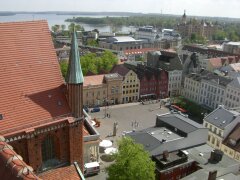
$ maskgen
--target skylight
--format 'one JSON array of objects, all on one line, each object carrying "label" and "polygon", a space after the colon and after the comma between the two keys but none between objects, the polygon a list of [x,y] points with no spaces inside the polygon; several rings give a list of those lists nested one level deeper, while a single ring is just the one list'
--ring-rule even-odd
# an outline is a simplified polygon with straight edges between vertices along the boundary
[{"label": "skylight", "polygon": [[3,120],[3,116],[4,115],[0,114],[0,120]]}]

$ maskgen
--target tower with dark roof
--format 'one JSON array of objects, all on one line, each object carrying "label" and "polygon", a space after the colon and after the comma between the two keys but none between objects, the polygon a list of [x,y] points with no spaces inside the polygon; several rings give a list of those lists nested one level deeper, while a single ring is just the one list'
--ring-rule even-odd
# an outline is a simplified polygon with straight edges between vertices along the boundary
[{"label": "tower with dark roof", "polygon": [[69,105],[71,109],[72,113],[75,118],[79,118],[82,117],[83,113],[82,108],[83,110],[83,96],[82,98],[83,90],[83,82],[84,80],[81,67],[80,60],[79,52],[78,47],[77,38],[75,30],[73,31],[72,37],[70,53],[69,60],[69,64],[67,73],[66,77],[67,89],[67,96]]},{"label": "tower with dark roof", "polygon": [[187,22],[186,19],[187,18],[186,14],[186,10],[184,10],[184,13],[182,17],[182,23],[186,23]]}]

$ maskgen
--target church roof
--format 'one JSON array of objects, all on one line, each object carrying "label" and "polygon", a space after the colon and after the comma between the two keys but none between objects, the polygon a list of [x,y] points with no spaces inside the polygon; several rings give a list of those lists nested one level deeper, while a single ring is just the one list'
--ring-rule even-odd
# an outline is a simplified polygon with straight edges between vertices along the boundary
[{"label": "church roof", "polygon": [[40,180],[40,178],[36,176],[33,172],[33,171],[32,167],[28,166],[22,159],[22,157],[17,154],[10,145],[5,142],[5,138],[4,137],[0,135],[0,175],[1,179],[6,180],[20,180],[18,179],[27,180]]},{"label": "church roof", "polygon": [[39,125],[47,123],[46,121],[51,122],[52,119],[57,117],[67,115],[71,112],[64,94],[64,82],[60,70],[47,22],[48,21],[39,21],[20,22],[6,23],[0,23],[0,50],[1,48],[0,55],[1,59],[0,64],[0,114],[3,116],[0,119],[0,134],[12,133],[18,130],[22,131],[37,124]]},{"label": "church roof", "polygon": [[81,67],[80,60],[79,52],[78,48],[78,44],[75,29],[73,33],[72,33],[71,50],[70,48],[69,64],[68,69],[66,77],[66,82],[72,84],[78,84],[83,83],[84,80]]}]

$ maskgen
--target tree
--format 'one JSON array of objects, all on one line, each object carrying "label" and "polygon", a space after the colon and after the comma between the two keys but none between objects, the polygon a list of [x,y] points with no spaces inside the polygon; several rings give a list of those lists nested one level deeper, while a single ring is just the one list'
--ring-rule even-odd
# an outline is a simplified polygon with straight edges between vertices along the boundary
[{"label": "tree", "polygon": [[61,30],[64,31],[66,29],[66,25],[64,24],[61,25]]},{"label": "tree", "polygon": [[109,166],[107,169],[109,180],[123,180],[127,179],[140,180],[144,179],[145,180],[154,180],[155,178],[155,164],[150,158],[149,154],[144,149],[142,145],[134,143],[132,139],[126,137],[121,139],[118,143],[119,148],[119,152],[115,155],[115,163]]},{"label": "tree", "polygon": [[62,74],[62,75],[65,79],[66,77],[68,66],[68,62],[66,61],[62,61],[61,63],[60,61],[60,66]]},{"label": "tree", "polygon": [[73,28],[75,25],[75,31],[84,31],[84,29],[81,25],[73,23],[72,23],[68,26],[68,30],[71,32],[73,32]]},{"label": "tree", "polygon": [[223,40],[227,37],[225,32],[221,30],[217,30],[216,33],[213,34],[213,40]]}]

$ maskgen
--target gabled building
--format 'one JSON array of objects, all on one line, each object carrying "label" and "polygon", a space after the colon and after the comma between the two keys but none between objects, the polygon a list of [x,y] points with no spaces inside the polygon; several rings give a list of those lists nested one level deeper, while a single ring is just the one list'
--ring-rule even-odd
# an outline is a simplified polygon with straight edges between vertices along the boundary
[{"label": "gabled building", "polygon": [[212,147],[218,149],[222,149],[222,145],[223,141],[235,127],[240,121],[240,114],[235,111],[231,111],[224,108],[224,106],[219,106],[219,107],[209,114],[203,119],[203,126],[209,129],[208,134],[208,139],[207,143]]},{"label": "gabled building", "polygon": [[235,127],[229,134],[225,139],[222,144],[221,149],[224,153],[230,157],[239,161],[240,161],[240,123],[238,123]]},{"label": "gabled building", "polygon": [[123,77],[117,73],[110,73],[112,74],[98,75],[86,76],[85,79],[83,90],[83,102],[84,106],[90,107],[107,105],[116,104],[122,103],[122,85]]},{"label": "gabled building", "polygon": [[75,31],[72,36],[72,43],[70,53],[69,67],[66,80],[67,88],[63,81],[50,34],[48,25],[46,21],[31,21],[27,22],[0,23],[0,32],[1,36],[0,53],[1,57],[0,66],[0,83],[1,81],[0,95],[0,134],[4,135],[7,143],[12,146],[18,154],[22,156],[23,160],[32,167],[35,172],[40,173],[58,167],[67,166],[74,163],[79,169],[83,170],[83,126],[84,118],[83,114],[82,97],[83,78],[80,64],[78,48]]},{"label": "gabled building", "polygon": [[116,65],[112,68],[111,73],[116,73],[120,74],[123,78],[122,85],[122,103],[125,103],[137,101],[139,99],[140,85],[140,81],[137,75],[134,71],[127,68],[123,65]]},{"label": "gabled building", "polygon": [[141,63],[135,62],[127,62],[123,65],[130,69],[134,71],[137,75],[140,81],[140,95],[139,93],[140,99],[150,99],[163,98],[168,97],[168,73],[160,68],[153,68],[145,65]]},{"label": "gabled building", "polygon": [[181,94],[180,93],[181,87],[183,64],[182,61],[176,52],[172,51],[155,51],[157,52],[152,52],[148,53],[147,62],[147,66],[154,68],[160,68],[166,72],[167,72],[168,78],[168,96],[177,95]]}]

